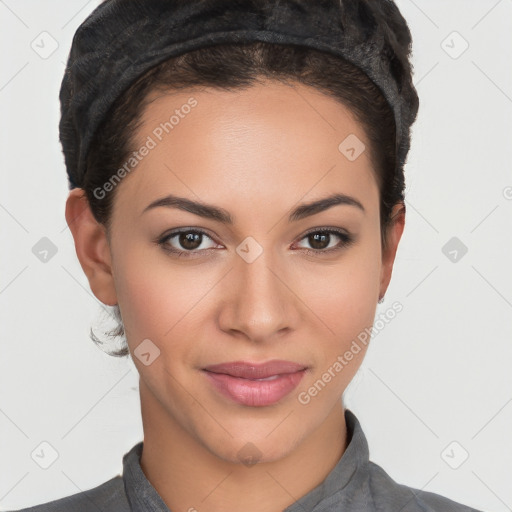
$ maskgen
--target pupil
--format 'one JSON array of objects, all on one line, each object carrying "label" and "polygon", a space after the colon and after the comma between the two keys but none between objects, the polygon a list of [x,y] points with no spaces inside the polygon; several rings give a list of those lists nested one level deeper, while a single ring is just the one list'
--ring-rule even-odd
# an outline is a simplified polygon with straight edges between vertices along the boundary
[{"label": "pupil", "polygon": [[313,248],[317,249],[321,249],[327,247],[328,245],[329,234],[312,234],[314,235],[310,235],[310,243]]},{"label": "pupil", "polygon": [[182,246],[183,247],[191,250],[195,249],[201,245],[201,239],[202,235],[199,233],[181,233],[179,237],[179,241]]}]

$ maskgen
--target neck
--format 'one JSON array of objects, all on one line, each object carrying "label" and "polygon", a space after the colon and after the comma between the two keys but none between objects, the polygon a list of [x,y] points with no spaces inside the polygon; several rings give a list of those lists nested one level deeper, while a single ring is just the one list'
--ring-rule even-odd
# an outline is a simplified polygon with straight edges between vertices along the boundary
[{"label": "neck", "polygon": [[191,432],[187,431],[162,406],[140,380],[142,418],[144,429],[144,441],[141,462],[142,471],[171,511],[232,512],[243,510],[247,512],[278,512],[291,505],[319,485],[336,465],[346,449],[347,437],[343,406],[340,399],[322,423],[283,457],[270,461],[250,465],[223,459],[216,455]]}]

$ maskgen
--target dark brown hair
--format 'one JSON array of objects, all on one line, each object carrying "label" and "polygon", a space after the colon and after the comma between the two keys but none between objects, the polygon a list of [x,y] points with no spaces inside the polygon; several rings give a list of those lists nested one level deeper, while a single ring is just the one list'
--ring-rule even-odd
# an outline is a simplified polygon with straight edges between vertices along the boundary
[{"label": "dark brown hair", "polygon": [[[386,231],[391,222],[390,214],[395,203],[404,202],[405,181],[403,169],[396,169],[395,138],[395,124],[393,111],[376,85],[358,68],[347,61],[331,54],[300,46],[254,42],[250,43],[223,44],[196,50],[168,60],[151,69],[130,86],[118,99],[95,135],[88,157],[84,188],[91,210],[97,221],[105,226],[107,233],[111,232],[112,208],[118,186],[100,200],[92,191],[104,185],[135,150],[134,143],[149,93],[155,90],[167,91],[206,87],[227,90],[243,89],[255,84],[261,79],[270,79],[286,83],[299,83],[313,87],[347,106],[364,129],[370,143],[369,152],[380,194],[381,244],[386,248]],[[411,65],[408,60],[408,48],[404,46],[403,55],[397,55],[395,69],[402,81],[411,84]],[[113,311],[118,326],[107,334],[112,337],[124,336],[124,331],[119,306],[115,304]],[[125,340],[122,349],[109,353],[114,356],[124,356],[129,354]],[[91,329],[91,339],[99,345],[103,343]],[[416,96],[410,101],[418,101]]]}]

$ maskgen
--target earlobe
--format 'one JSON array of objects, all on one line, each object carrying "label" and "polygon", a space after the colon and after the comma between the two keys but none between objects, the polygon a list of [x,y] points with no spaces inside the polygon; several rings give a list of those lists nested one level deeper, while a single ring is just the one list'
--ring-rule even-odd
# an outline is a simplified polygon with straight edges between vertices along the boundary
[{"label": "earlobe", "polygon": [[406,211],[404,203],[397,203],[393,208],[391,214],[391,220],[386,232],[387,240],[387,244],[382,253],[382,261],[381,280],[380,293],[379,297],[383,297],[387,290],[391,277],[395,258],[399,242],[403,232],[405,224],[405,213]]},{"label": "earlobe", "polygon": [[111,255],[106,233],[104,226],[97,222],[92,213],[87,198],[83,189],[75,188],[70,193],[66,202],[65,213],[66,220],[74,240],[76,253],[82,268],[88,279],[92,292],[101,302],[107,305],[117,305],[117,299],[113,277]]}]

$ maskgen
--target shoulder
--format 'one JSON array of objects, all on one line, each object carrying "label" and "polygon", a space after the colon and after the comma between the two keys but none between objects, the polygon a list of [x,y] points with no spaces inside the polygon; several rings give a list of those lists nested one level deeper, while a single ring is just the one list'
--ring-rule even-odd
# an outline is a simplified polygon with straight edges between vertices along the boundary
[{"label": "shoulder", "polygon": [[98,512],[98,510],[107,510],[110,512],[129,512],[131,509],[128,503],[125,492],[123,479],[120,474],[94,488],[65,497],[38,505],[27,508],[17,510],[12,512]]},{"label": "shoulder", "polygon": [[483,512],[469,506],[459,503],[435,493],[421,490],[403,485],[396,482],[389,476],[383,468],[370,460],[369,464],[371,497],[374,501],[373,505],[375,510],[379,512],[395,512],[399,510],[402,512]]}]

